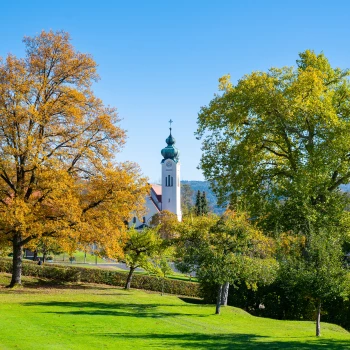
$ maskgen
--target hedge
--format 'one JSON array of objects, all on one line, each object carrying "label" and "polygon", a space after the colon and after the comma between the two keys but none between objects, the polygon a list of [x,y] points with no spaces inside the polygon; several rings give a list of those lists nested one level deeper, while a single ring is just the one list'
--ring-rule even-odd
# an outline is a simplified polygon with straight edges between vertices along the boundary
[{"label": "hedge", "polygon": [[[46,278],[56,281],[65,282],[84,282],[120,286],[124,287],[126,283],[127,273],[117,271],[113,271],[94,268],[88,268],[72,266],[52,265],[42,265],[40,266],[33,262],[29,261],[24,261],[22,267],[22,275],[27,276]],[[199,284],[195,283],[171,279],[167,279],[163,280],[154,276],[134,274],[131,284],[132,288],[141,289],[152,291],[167,293],[192,297],[199,297]],[[12,260],[3,258],[0,258],[0,272],[12,273]]]}]

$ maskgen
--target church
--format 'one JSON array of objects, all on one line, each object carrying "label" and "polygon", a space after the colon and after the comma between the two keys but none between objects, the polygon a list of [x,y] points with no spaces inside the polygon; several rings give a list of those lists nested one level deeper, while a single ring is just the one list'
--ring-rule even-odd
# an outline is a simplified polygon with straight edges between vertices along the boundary
[{"label": "church", "polygon": [[175,139],[172,135],[172,130],[171,126],[172,120],[170,120],[170,133],[166,141],[167,146],[160,151],[163,158],[161,161],[161,185],[157,184],[150,184],[151,188],[150,193],[146,198],[146,213],[141,222],[137,217],[133,218],[130,224],[135,226],[135,228],[140,229],[146,226],[148,226],[152,216],[163,210],[169,211],[177,215],[178,221],[182,220],[181,206],[180,177],[180,169],[179,152],[175,146]]}]

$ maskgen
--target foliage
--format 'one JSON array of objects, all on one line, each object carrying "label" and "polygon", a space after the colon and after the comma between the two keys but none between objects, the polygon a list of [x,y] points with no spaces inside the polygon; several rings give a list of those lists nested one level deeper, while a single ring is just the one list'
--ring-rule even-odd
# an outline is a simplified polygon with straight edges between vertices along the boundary
[{"label": "foliage", "polygon": [[234,86],[230,81],[230,76],[225,76],[220,79],[221,94],[215,96],[208,106],[202,108],[199,114],[197,136],[203,139],[203,153],[200,166],[221,202],[228,200],[233,206],[246,208],[272,231],[302,230],[309,229],[310,222],[313,226],[325,227],[331,224],[338,225],[347,199],[338,190],[340,185],[348,183],[350,178],[349,158],[350,144],[350,123],[349,114],[350,86],[348,80],[350,71],[332,67],[324,55],[307,50],[301,54],[296,67],[272,68],[267,72],[254,72],[245,76]]},{"label": "foliage", "polygon": [[[277,269],[277,262],[270,258],[274,250],[273,241],[265,236],[250,223],[246,214],[228,211],[220,218],[213,215],[209,216],[197,217],[191,220],[185,220],[179,226],[181,244],[178,247],[178,258],[177,267],[184,272],[195,271],[198,278],[201,282],[222,286],[227,282],[234,284],[243,281],[255,289],[259,280],[263,284],[269,284],[274,280]],[[221,300],[221,286],[218,298]]]},{"label": "foliage", "polygon": [[158,226],[158,231],[162,239],[172,240],[175,236],[175,228],[178,222],[178,220],[177,215],[169,211],[165,210],[162,211],[152,216],[150,223],[152,227]]},{"label": "foliage", "polygon": [[194,204],[196,199],[196,195],[199,189],[200,193],[201,192],[205,191],[209,205],[210,211],[218,215],[220,215],[224,213],[225,209],[224,207],[218,205],[216,196],[215,195],[212,190],[208,181],[188,181],[184,180],[182,181],[181,182],[181,187],[184,185],[189,185],[191,188],[193,192],[192,199],[192,203]]},{"label": "foliage", "polygon": [[204,215],[208,214],[209,209],[208,200],[207,200],[205,191],[204,190],[201,194],[199,190],[198,191],[196,196],[195,209],[195,213],[198,217],[200,215]]},{"label": "foliage", "polygon": [[[350,288],[350,273],[344,266],[343,256],[341,248],[342,244],[339,236],[322,231],[307,237],[300,234],[285,233],[278,238],[280,267],[275,281],[270,286],[258,281],[258,290],[248,288],[245,283],[239,283],[230,293],[228,300],[229,304],[242,308],[255,315],[280,319],[293,319],[314,320],[316,311],[321,303],[321,312],[323,321],[337,323],[350,330],[349,308]],[[214,284],[201,282],[202,295],[209,301],[214,302],[216,295],[216,289]]]},{"label": "foliage", "polygon": [[320,316],[322,304],[326,301],[331,301],[341,297],[347,298],[350,294],[350,286],[347,279],[348,271],[344,266],[344,258],[342,250],[342,241],[341,236],[332,231],[319,231],[318,233],[310,232],[307,238],[303,249],[296,249],[296,252],[285,256],[281,263],[281,275],[284,276],[285,284],[283,288],[290,289],[304,297],[313,301],[318,310],[316,336],[320,335]]},{"label": "foliage", "polygon": [[127,265],[134,268],[141,267],[147,270],[150,264],[150,260],[157,251],[158,247],[161,243],[161,239],[158,233],[158,228],[145,228],[141,230],[137,230],[133,227],[129,229],[127,234],[128,236],[124,249],[124,258]]},{"label": "foliage", "polygon": [[64,249],[79,241],[95,242],[104,247],[108,254],[122,254],[122,243],[125,236],[124,221],[130,219],[130,213],[140,210],[148,189],[145,180],[140,176],[138,167],[133,163],[115,164],[112,156],[125,144],[125,132],[117,126],[118,118],[114,108],[105,107],[100,99],[96,98],[91,89],[92,83],[98,79],[96,64],[90,55],[79,53],[71,46],[69,35],[64,32],[43,32],[36,37],[25,37],[26,57],[21,60],[10,54],[0,65],[0,236],[12,241],[14,253],[14,270],[11,285],[20,284],[22,247],[31,241],[43,237],[53,237]]},{"label": "foliage", "polygon": [[131,282],[133,274],[136,268],[141,268],[147,271],[160,275],[164,278],[166,273],[169,273],[169,263],[172,256],[170,247],[168,247],[160,236],[159,231],[160,226],[155,227],[145,228],[141,230],[137,230],[133,227],[128,230],[128,237],[124,249],[124,254],[125,262],[130,269],[125,288],[130,289]]},{"label": "foliage", "polygon": [[202,205],[201,194],[199,190],[197,192],[195,206],[195,214],[198,216],[202,214]]},{"label": "foliage", "polygon": [[193,208],[193,199],[192,199],[194,191],[193,190],[190,185],[191,184],[185,183],[181,183],[181,210],[183,214],[183,215],[187,215],[191,213]]}]

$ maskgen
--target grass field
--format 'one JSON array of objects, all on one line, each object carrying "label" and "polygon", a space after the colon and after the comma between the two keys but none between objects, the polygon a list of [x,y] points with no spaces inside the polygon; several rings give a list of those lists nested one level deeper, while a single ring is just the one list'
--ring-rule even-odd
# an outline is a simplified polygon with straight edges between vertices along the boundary
[{"label": "grass field", "polygon": [[281,349],[350,349],[350,334],[338,326],[322,323],[322,337],[317,339],[314,335],[315,327],[313,322],[279,321],[254,317],[239,309],[228,307],[224,308],[221,315],[214,315],[214,306],[190,303],[174,296],[167,296],[136,290],[126,291],[120,288],[100,285],[76,284],[53,285],[46,281],[25,277],[23,289],[9,290],[4,287],[9,283],[10,275],[0,273],[0,349],[130,349]]}]

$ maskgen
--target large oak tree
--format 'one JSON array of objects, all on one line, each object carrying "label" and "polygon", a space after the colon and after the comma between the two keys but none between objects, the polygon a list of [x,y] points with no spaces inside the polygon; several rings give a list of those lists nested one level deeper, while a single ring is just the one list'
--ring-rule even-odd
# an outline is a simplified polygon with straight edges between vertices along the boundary
[{"label": "large oak tree", "polygon": [[340,185],[350,183],[350,88],[349,79],[350,71],[332,67],[323,53],[318,55],[311,51],[306,51],[300,54],[296,67],[271,68],[268,72],[254,72],[244,76],[235,86],[231,83],[229,75],[220,79],[221,94],[216,95],[208,105],[202,108],[199,114],[197,136],[203,140],[203,153],[200,166],[221,201],[227,201],[234,205],[242,205],[253,213],[253,217],[259,217],[269,222],[271,230],[306,229],[311,225],[325,226],[332,220],[338,222],[346,202],[339,190]]},{"label": "large oak tree", "polygon": [[119,254],[125,233],[125,221],[129,220],[132,212],[140,209],[147,189],[146,181],[140,175],[138,167],[133,163],[116,164],[113,156],[125,143],[125,133],[117,124],[118,118],[114,108],[105,107],[101,100],[94,96],[90,86],[98,79],[95,62],[91,56],[74,50],[67,33],[49,31],[34,37],[25,37],[26,56],[22,60],[12,55],[0,62],[0,241],[7,240],[13,243],[13,273],[11,286],[21,283],[22,249],[28,242],[45,237],[52,237],[62,245],[69,246],[76,241],[93,242],[103,247],[107,254]]}]

